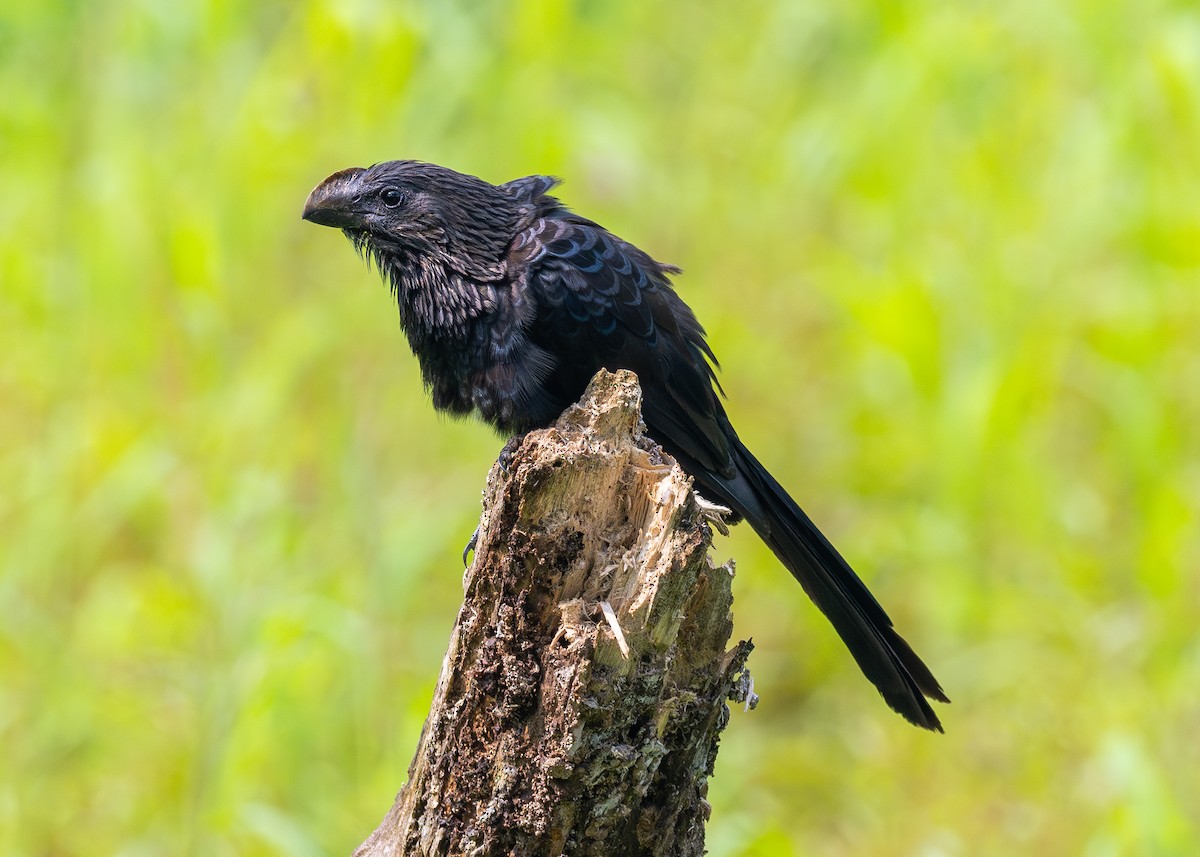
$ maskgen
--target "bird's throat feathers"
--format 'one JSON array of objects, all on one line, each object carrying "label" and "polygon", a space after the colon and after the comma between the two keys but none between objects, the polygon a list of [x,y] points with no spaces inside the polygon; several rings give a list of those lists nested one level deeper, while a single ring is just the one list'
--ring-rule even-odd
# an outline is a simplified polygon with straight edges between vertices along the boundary
[{"label": "bird's throat feathers", "polygon": [[373,264],[393,294],[399,309],[401,324],[415,352],[432,342],[450,343],[468,338],[477,319],[488,310],[495,287],[489,282],[480,282],[447,264],[440,254],[408,248],[397,242],[387,241],[366,231],[347,229],[346,233],[357,251],[369,265]]}]

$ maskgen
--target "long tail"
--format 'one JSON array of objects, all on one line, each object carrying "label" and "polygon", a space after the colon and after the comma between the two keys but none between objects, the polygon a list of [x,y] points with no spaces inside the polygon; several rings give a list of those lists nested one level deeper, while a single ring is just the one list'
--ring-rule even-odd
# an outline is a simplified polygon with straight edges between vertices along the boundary
[{"label": "long tail", "polygon": [[818,608],[828,618],[865,674],[892,709],[917,726],[941,732],[942,725],[926,698],[946,703],[950,702],[932,673],[894,628],[889,617],[857,575],[791,497],[729,429],[738,475],[734,480],[719,480],[728,495],[722,499],[730,503],[749,523],[795,577]]}]

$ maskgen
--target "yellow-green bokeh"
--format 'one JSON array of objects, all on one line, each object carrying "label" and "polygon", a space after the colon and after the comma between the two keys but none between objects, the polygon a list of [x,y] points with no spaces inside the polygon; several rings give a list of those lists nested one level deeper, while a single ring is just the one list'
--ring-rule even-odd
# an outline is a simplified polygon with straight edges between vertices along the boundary
[{"label": "yellow-green bokeh", "polygon": [[461,590],[458,555],[476,520],[480,487],[502,441],[477,423],[442,420],[428,406],[386,292],[338,234],[298,220],[307,190],[334,169],[398,157],[430,159],[498,182],[535,171],[561,175],[565,201],[686,272],[679,288],[707,325],[739,431],[855,564],[951,694],[944,737],[920,733],[889,713],[791,579],[748,531],[717,545],[738,560],[736,628],[759,644],[752,660],[761,709],[732,717],[712,786],[712,855],[1196,855],[1200,850],[1200,14],[1191,2],[838,3],[456,2],[14,2],[0,11],[0,854],[13,855],[347,855],[390,806],[416,742]]}]

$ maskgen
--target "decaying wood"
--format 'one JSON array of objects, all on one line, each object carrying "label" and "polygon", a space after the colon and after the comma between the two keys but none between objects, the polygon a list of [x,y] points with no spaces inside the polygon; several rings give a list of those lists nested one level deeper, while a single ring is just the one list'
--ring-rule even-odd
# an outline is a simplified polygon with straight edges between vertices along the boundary
[{"label": "decaying wood", "polygon": [[752,646],[744,641],[729,650],[732,564],[715,568],[707,558],[711,534],[684,472],[640,431],[640,389],[633,373],[599,373],[581,403],[564,414],[553,428],[530,433],[503,468],[495,466],[489,477],[476,557],[465,577],[465,601],[456,621],[431,710],[405,785],[394,806],[354,857],[405,855],[571,855],[701,855],[708,808],[705,797],[720,734],[729,716],[725,700],[752,697],[744,664]]}]

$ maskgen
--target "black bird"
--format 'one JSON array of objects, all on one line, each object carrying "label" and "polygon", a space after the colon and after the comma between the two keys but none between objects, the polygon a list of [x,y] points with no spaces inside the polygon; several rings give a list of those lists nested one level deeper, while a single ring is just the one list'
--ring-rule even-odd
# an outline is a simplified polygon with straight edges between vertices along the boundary
[{"label": "black bird", "polygon": [[498,186],[433,164],[402,160],[336,172],[314,189],[305,203],[303,218],[342,230],[361,254],[374,261],[398,301],[401,322],[436,408],[459,416],[474,412],[510,436],[549,425],[580,396],[598,369],[631,369],[640,379],[647,432],[681,463],[703,496],[729,506],[755,529],[831,622],[866,675],[893,709],[918,726],[941,732],[941,723],[926,698],[949,702],[932,673],[894,629],[891,620],[860,579],[798,505],[740,441],[723,408],[714,369],[718,363],[695,316],[670,285],[669,276],[678,272],[563,205],[548,193],[558,180],[533,175]]}]

